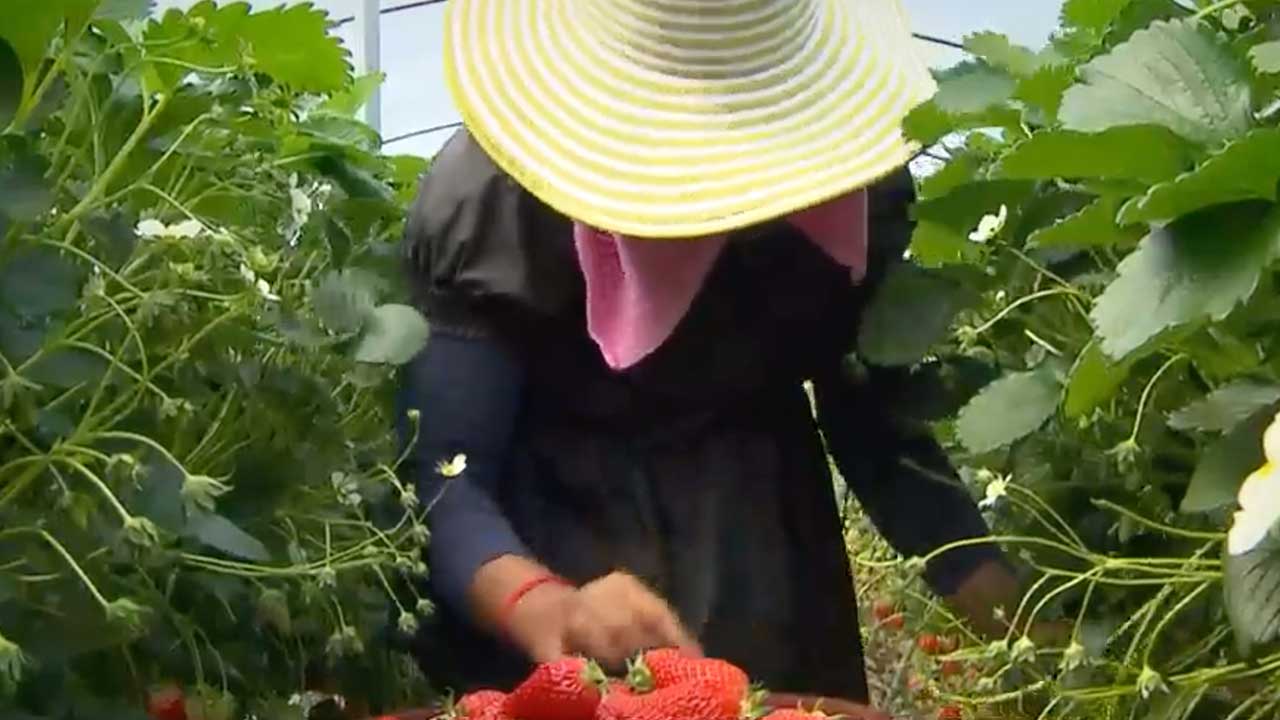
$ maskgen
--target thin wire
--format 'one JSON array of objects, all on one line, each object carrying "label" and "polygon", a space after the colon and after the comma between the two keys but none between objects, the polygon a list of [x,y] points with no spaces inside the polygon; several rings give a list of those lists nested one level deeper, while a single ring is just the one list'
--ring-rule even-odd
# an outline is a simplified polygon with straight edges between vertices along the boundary
[{"label": "thin wire", "polygon": [[405,133],[388,138],[383,141],[384,146],[401,141],[428,134],[461,127],[464,124],[460,121],[456,121]]},{"label": "thin wire", "polygon": [[[444,3],[447,0],[418,0],[414,2],[410,2],[380,10],[378,15],[387,15],[408,10]],[[334,26],[341,26],[355,21],[356,16],[347,16],[336,21]]]}]

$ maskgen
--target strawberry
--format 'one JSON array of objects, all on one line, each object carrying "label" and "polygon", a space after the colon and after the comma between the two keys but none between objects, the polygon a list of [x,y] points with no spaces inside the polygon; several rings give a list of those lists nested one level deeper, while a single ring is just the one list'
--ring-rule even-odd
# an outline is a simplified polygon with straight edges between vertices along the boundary
[{"label": "strawberry", "polygon": [[744,671],[725,660],[693,657],[677,649],[659,649],[646,652],[632,665],[628,678],[634,688],[642,692],[653,689],[662,689],[695,680],[702,680],[712,683],[724,693],[741,702],[749,687],[749,678]]},{"label": "strawberry", "polygon": [[940,708],[937,713],[937,720],[963,720],[963,715],[962,711],[958,706],[952,705],[945,705]]},{"label": "strawberry", "polygon": [[956,660],[945,660],[940,663],[940,674],[944,677],[954,677],[960,675],[963,670],[963,664]]},{"label": "strawberry", "polygon": [[185,704],[186,700],[182,689],[174,685],[170,685],[153,690],[148,696],[147,707],[148,715],[155,720],[187,720]]},{"label": "strawberry", "polygon": [[571,657],[538,666],[528,678],[503,700],[501,709],[506,716],[523,720],[594,720],[597,708],[601,701],[600,687],[604,684],[604,675],[598,666],[582,658]]},{"label": "strawberry", "polygon": [[896,607],[886,599],[882,599],[875,602],[873,606],[873,615],[877,621],[884,621],[896,612]]},{"label": "strawberry", "polygon": [[901,613],[894,613],[882,621],[883,626],[892,630],[901,630],[905,625],[905,616]]},{"label": "strawberry", "polygon": [[625,720],[631,717],[643,701],[642,696],[635,694],[630,685],[624,682],[616,680],[611,680],[596,712],[596,720]]},{"label": "strawberry", "polygon": [[494,709],[500,709],[506,698],[506,693],[494,690],[481,690],[463,696],[455,705],[455,713],[457,717],[468,718],[482,718],[488,716]]},{"label": "strawberry", "polygon": [[921,652],[930,656],[938,654],[940,649],[940,642],[938,636],[932,633],[923,633],[917,637],[917,646]]},{"label": "strawberry", "polygon": [[742,714],[742,698],[736,698],[724,692],[723,687],[713,680],[695,679],[655,690],[647,694],[635,696],[638,702],[626,720],[739,720]]}]

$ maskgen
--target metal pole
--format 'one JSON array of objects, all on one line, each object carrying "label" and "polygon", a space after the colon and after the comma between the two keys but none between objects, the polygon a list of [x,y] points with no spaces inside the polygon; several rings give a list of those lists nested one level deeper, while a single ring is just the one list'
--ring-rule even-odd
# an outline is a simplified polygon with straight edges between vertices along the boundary
[{"label": "metal pole", "polygon": [[[360,17],[362,40],[361,44],[362,60],[362,73],[366,74],[380,72],[380,30],[381,20],[379,0],[363,0]],[[381,89],[376,87],[363,111],[365,122],[376,131],[381,132]]]}]

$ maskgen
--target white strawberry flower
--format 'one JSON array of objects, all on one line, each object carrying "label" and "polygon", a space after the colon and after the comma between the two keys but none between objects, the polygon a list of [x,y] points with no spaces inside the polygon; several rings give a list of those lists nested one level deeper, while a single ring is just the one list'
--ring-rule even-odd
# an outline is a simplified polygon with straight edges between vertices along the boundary
[{"label": "white strawberry flower", "polygon": [[1008,495],[1008,490],[1011,480],[1008,476],[995,475],[991,473],[991,478],[986,486],[984,499],[979,502],[979,507],[984,509],[993,508],[1002,499]]},{"label": "white strawberry flower", "polygon": [[437,473],[446,478],[454,478],[459,476],[465,472],[467,467],[467,456],[464,454],[457,454],[452,459],[439,461],[436,466]]},{"label": "white strawberry flower", "polygon": [[1243,555],[1255,549],[1280,523],[1280,413],[1263,434],[1263,447],[1266,461],[1261,467],[1246,478],[1238,493],[1239,510],[1235,514],[1227,539],[1227,552],[1233,556]]},{"label": "white strawberry flower", "polygon": [[152,239],[163,238],[186,239],[193,239],[207,231],[204,226],[199,220],[189,219],[172,225],[168,225],[156,219],[147,219],[139,222],[135,227],[135,233],[142,238]]},{"label": "white strawberry flower", "polygon": [[1002,204],[996,214],[987,214],[980,220],[977,228],[969,235],[969,239],[976,243],[987,243],[1002,232],[1007,222],[1008,216],[1008,205]]}]

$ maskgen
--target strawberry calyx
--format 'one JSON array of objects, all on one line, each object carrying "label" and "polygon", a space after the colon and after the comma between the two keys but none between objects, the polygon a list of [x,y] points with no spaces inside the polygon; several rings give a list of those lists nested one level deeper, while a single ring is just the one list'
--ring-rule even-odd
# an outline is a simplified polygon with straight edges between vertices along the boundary
[{"label": "strawberry calyx", "polygon": [[766,703],[769,693],[765,688],[758,684],[753,684],[748,689],[740,703],[739,716],[746,720],[758,720],[768,715],[771,709]]},{"label": "strawberry calyx", "polygon": [[625,680],[634,692],[643,694],[651,692],[656,689],[656,683],[652,674],[642,656],[627,661],[627,671]]},{"label": "strawberry calyx", "polygon": [[582,671],[581,676],[584,683],[597,689],[602,696],[608,692],[610,679],[602,667],[594,661],[589,659],[585,661]]}]

